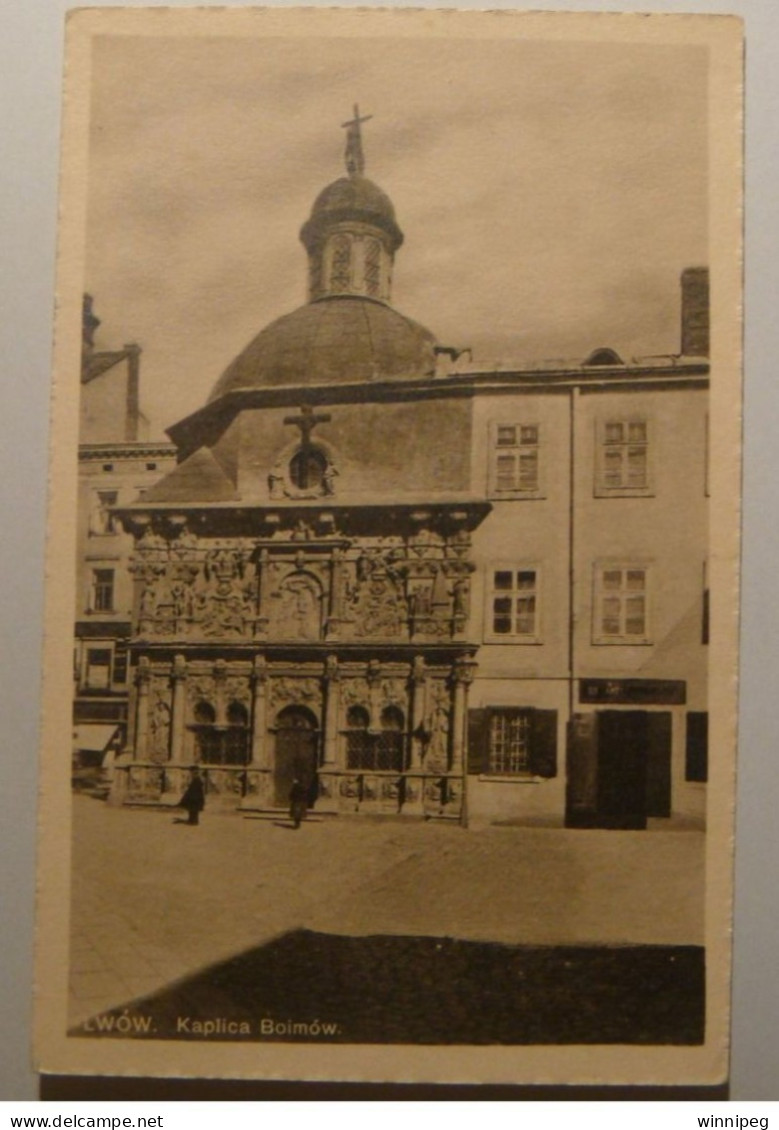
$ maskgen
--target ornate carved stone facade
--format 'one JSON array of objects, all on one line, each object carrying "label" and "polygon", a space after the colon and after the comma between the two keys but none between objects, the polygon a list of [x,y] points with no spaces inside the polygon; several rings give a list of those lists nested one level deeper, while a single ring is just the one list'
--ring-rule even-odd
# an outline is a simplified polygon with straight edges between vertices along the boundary
[{"label": "ornate carved stone facade", "polygon": [[271,809],[284,806],[292,776],[304,776],[317,811],[394,813],[457,818],[461,815],[465,679],[474,648],[466,642],[468,593],[472,569],[469,530],[480,518],[479,508],[439,508],[396,515],[397,534],[360,532],[361,515],[351,511],[342,529],[331,513],[262,512],[252,516],[258,536],[227,536],[219,518],[167,512],[127,516],[136,538],[131,570],[136,588],[136,612],[132,647],[137,659],[132,712],[132,756],[118,763],[115,796],[125,801],[175,803],[191,763],[203,766],[211,801],[233,807]]}]

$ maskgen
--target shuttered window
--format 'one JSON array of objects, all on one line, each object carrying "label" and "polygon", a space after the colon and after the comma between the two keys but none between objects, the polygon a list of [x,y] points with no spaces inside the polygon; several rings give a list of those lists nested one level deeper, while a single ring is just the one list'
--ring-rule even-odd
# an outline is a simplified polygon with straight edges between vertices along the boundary
[{"label": "shuttered window", "polygon": [[557,773],[557,711],[496,706],[469,711],[468,746],[468,773],[497,777],[554,777]]}]

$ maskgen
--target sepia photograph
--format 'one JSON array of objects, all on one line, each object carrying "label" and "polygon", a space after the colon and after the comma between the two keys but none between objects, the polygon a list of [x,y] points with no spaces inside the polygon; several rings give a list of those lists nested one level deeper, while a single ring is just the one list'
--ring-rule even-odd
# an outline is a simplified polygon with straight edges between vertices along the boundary
[{"label": "sepia photograph", "polygon": [[39,903],[37,1057],[43,1071],[436,1082],[721,1083],[727,1075],[738,606],[741,24],[734,18],[406,11],[91,9],[69,17],[52,445]]}]

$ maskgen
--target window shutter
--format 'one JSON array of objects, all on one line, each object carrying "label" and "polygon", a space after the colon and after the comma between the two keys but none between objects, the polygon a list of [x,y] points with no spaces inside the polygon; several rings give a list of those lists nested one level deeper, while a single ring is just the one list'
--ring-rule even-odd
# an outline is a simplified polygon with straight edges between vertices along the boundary
[{"label": "window shutter", "polygon": [[671,813],[671,765],[672,717],[670,712],[652,712],[646,714],[648,735],[647,746],[647,779],[646,810],[649,817],[669,817]]},{"label": "window shutter", "polygon": [[707,781],[708,717],[707,712],[688,712],[686,726],[686,767],[685,776],[687,781],[702,782]]},{"label": "window shutter", "polygon": [[488,747],[488,712],[485,708],[468,710],[468,735],[467,770],[469,774],[479,774],[489,772]]},{"label": "window shutter", "polygon": [[530,766],[532,774],[545,778],[554,778],[557,774],[557,710],[533,710],[531,717],[531,733]]}]

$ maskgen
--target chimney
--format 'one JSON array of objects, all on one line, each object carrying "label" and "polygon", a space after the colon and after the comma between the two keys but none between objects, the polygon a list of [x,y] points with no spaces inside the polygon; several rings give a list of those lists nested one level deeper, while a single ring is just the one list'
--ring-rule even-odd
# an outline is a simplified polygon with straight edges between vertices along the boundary
[{"label": "chimney", "polygon": [[681,276],[681,355],[693,357],[709,357],[709,271],[707,267],[692,267],[684,270]]}]

